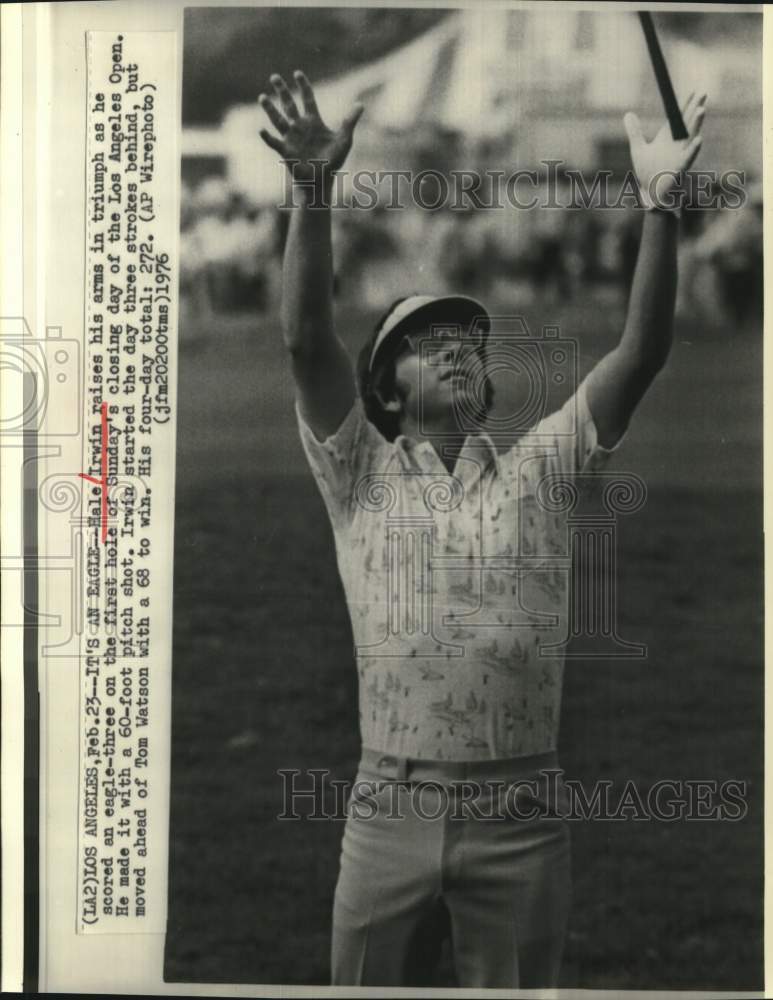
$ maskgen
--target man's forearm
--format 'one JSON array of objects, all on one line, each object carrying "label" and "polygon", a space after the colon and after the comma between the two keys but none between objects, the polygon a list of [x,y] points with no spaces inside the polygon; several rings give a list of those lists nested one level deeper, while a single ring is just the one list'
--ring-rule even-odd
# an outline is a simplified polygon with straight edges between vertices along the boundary
[{"label": "man's forearm", "polygon": [[321,118],[311,85],[303,73],[297,70],[292,76],[298,89],[301,108],[280,74],[271,74],[275,100],[271,101],[265,93],[260,95],[259,102],[278,134],[261,129],[260,134],[264,142],[279,154],[287,166],[293,192],[301,201],[292,210],[284,257],[281,320],[284,342],[291,356],[291,367],[296,387],[299,412],[318,440],[324,440],[336,431],[352,406],[355,394],[352,364],[345,347],[335,333],[333,317],[333,270],[330,208],[319,207],[321,201],[329,205],[328,186],[336,171],[342,167],[351,146],[354,129],[364,107],[357,103],[336,130],[329,129]]},{"label": "man's forearm", "polygon": [[654,210],[645,212],[640,246],[631,289],[625,326],[618,350],[625,355],[629,363],[647,373],[657,372],[666,361],[672,341],[677,279],[677,258],[678,220],[673,212]]},{"label": "man's forearm", "polygon": [[[623,334],[617,346],[600,360],[586,379],[586,397],[602,446],[613,447],[627,427],[631,415],[668,356],[672,342],[677,280],[678,218],[671,212],[655,208],[646,211]],[[625,115],[624,122],[630,143],[632,161],[640,188],[654,204],[667,204],[678,177],[692,165],[701,145],[700,130],[705,110],[705,95],[692,94],[681,111],[689,134],[687,139],[675,140],[665,123],[650,142],[645,139],[637,116],[631,112]]]},{"label": "man's forearm", "polygon": [[284,339],[288,350],[295,355],[312,354],[317,347],[333,336],[333,270],[330,208],[310,207],[305,197],[301,194],[299,203],[293,208],[284,255],[281,315]]},{"label": "man's forearm", "polygon": [[597,428],[600,443],[606,447],[613,447],[627,426],[631,415],[668,356],[672,340],[676,285],[676,251],[679,220],[671,213],[652,209],[646,212],[623,335],[617,346],[598,363],[588,376],[587,385],[588,403]]}]

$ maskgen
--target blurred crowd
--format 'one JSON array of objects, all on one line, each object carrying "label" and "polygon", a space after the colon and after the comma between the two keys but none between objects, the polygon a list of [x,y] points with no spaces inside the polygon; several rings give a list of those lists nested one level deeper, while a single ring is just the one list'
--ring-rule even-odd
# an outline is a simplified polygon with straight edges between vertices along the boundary
[{"label": "blurred crowd", "polygon": [[[496,303],[538,295],[567,300],[579,294],[627,293],[636,259],[643,212],[633,209],[480,209],[428,211],[412,204],[394,211],[381,205],[372,210],[342,209],[333,212],[335,291],[338,298],[377,312],[405,291],[463,291]],[[287,210],[250,205],[221,178],[211,177],[194,187],[183,186],[181,233],[181,302],[183,321],[205,322],[213,314],[248,311],[269,312],[276,310],[281,288],[281,257],[289,218]],[[680,245],[678,311],[708,322],[745,322],[762,316],[762,207],[761,184],[747,188],[747,202],[741,209],[684,210]]]}]

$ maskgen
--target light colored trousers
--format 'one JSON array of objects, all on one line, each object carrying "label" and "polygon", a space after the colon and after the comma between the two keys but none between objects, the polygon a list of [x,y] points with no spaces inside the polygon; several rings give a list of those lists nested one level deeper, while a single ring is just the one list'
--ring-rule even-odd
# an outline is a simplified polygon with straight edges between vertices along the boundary
[{"label": "light colored trousers", "polygon": [[[459,987],[546,988],[556,987],[568,914],[570,890],[569,827],[560,816],[566,801],[555,754],[471,763],[414,761],[365,749],[349,804],[334,904],[331,969],[333,985],[430,986],[444,936],[450,933],[455,968]],[[514,784],[519,791],[505,799],[500,789]]]}]

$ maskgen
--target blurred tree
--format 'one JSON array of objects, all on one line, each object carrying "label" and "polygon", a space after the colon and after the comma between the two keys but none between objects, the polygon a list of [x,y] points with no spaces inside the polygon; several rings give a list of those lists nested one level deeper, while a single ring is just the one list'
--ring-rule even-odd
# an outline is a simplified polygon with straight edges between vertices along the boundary
[{"label": "blurred tree", "polygon": [[295,68],[303,68],[313,82],[338,75],[381,56],[433,26],[450,12],[442,9],[378,8],[186,8],[184,25],[183,120],[185,124],[217,123],[226,109],[234,103],[253,102],[261,90],[268,88],[268,75],[276,71],[289,78]]}]

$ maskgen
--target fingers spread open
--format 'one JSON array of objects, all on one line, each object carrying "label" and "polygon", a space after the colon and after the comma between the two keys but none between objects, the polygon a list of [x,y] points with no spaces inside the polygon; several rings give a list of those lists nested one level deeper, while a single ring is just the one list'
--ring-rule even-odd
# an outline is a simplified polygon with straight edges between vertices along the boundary
[{"label": "fingers spread open", "polygon": [[275,91],[281,102],[285,114],[291,122],[299,117],[298,109],[287,85],[283,79],[279,74],[274,74],[270,77],[270,81]]},{"label": "fingers spread open", "polygon": [[642,143],[644,139],[640,120],[636,114],[632,112],[627,112],[624,116],[623,121],[630,143]]},{"label": "fingers spread open", "polygon": [[351,135],[356,125],[364,110],[364,105],[357,103],[347,115],[342,122],[342,128],[346,134]]},{"label": "fingers spread open", "polygon": [[313,90],[305,74],[298,69],[294,74],[294,78],[299,88],[302,100],[304,111],[308,114],[319,114]]},{"label": "fingers spread open", "polygon": [[690,135],[697,131],[702,124],[706,109],[706,95],[704,94],[694,103],[688,114],[684,116],[685,125]]},{"label": "fingers spread open", "polygon": [[284,145],[281,140],[273,135],[265,129],[261,128],[259,131],[260,136],[268,146],[284,157]]},{"label": "fingers spread open", "polygon": [[258,98],[258,102],[274,126],[281,134],[285,134],[289,128],[289,123],[268,97],[266,94],[260,94]]},{"label": "fingers spread open", "polygon": [[694,104],[695,98],[695,92],[691,91],[688,97],[681,107],[680,109],[682,117],[685,122]]},{"label": "fingers spread open", "polygon": [[700,149],[702,141],[701,135],[697,135],[691,139],[685,150],[683,162],[679,170],[688,170],[695,159]]}]

